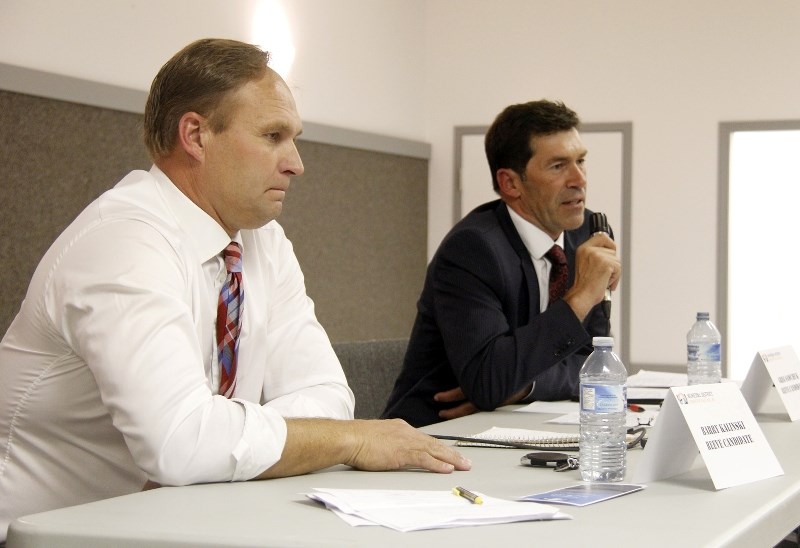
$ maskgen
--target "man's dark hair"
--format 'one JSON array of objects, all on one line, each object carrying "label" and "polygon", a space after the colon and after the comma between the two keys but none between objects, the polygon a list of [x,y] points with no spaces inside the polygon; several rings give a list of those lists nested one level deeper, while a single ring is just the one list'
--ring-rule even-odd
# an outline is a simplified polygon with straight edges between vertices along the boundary
[{"label": "man's dark hair", "polygon": [[210,128],[216,133],[223,131],[229,122],[232,105],[226,99],[230,93],[250,81],[257,80],[265,74],[270,54],[253,45],[233,40],[219,39],[201,39],[190,44],[177,53],[162,67],[152,83],[145,109],[143,134],[146,147],[154,160],[167,156],[173,149],[180,119],[186,112],[195,112],[209,119]]},{"label": "man's dark hair", "polygon": [[562,103],[545,100],[540,100],[508,106],[494,120],[485,137],[485,149],[495,191],[499,190],[496,174],[499,169],[508,168],[523,176],[528,162],[535,152],[531,147],[532,137],[548,135],[576,128],[580,123],[578,115]]}]

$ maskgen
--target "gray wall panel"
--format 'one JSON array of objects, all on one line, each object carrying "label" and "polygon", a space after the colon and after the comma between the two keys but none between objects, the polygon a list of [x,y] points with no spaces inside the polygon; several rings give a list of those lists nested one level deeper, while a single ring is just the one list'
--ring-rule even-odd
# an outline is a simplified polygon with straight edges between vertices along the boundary
[{"label": "gray wall panel", "polygon": [[[413,321],[415,303],[423,281],[426,260],[427,208],[427,159],[303,140],[298,144],[307,172],[292,183],[280,221],[287,231],[305,273],[308,291],[315,303],[318,316],[334,342],[407,337]],[[0,302],[0,333],[4,333],[17,311],[37,262],[61,230],[93,199],[132,169],[148,169],[150,164],[140,138],[141,115],[0,90],[0,197],[4,214],[0,226],[0,260],[4,266]]]}]

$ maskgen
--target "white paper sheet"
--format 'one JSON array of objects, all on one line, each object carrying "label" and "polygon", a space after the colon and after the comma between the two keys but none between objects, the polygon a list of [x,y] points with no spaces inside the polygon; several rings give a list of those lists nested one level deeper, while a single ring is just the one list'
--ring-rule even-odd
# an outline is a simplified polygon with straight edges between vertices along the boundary
[{"label": "white paper sheet", "polygon": [[[404,532],[417,530],[471,526],[527,521],[565,519],[572,518],[555,507],[537,503],[512,501],[490,497],[478,492],[483,500],[483,504],[475,504],[448,491],[389,490],[363,489],[337,489],[315,488],[312,493],[305,493],[308,498],[322,503],[352,525],[362,525],[368,522]],[[359,519],[346,519],[352,516]]]},{"label": "white paper sheet", "polygon": [[565,414],[578,411],[579,407],[579,402],[567,400],[562,400],[558,401],[536,401],[529,404],[516,410],[518,412],[538,413],[561,414]]},{"label": "white paper sheet", "polygon": [[[652,426],[655,422],[659,412],[659,405],[641,405],[640,407],[645,408],[644,412],[634,412],[630,410],[626,413],[626,427],[631,428],[639,426]],[[546,424],[580,425],[580,414],[578,410],[574,412],[565,414],[545,421]]]},{"label": "white paper sheet", "polygon": [[628,388],[634,387],[641,388],[667,388],[675,386],[685,386],[688,382],[686,373],[666,372],[643,370],[640,371],[628,377],[627,384]]}]

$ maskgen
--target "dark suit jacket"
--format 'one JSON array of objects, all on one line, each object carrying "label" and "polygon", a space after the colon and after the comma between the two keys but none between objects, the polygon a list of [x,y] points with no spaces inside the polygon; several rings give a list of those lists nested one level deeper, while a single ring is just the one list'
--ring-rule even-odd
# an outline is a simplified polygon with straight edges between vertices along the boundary
[{"label": "dark suit jacket", "polygon": [[[540,314],[538,282],[530,255],[514,226],[505,203],[498,200],[478,207],[453,227],[441,244],[429,266],[403,366],[383,414],[384,418],[400,417],[416,427],[439,422],[438,412],[453,405],[434,402],[434,393],[460,386],[468,399],[482,410],[492,410],[535,380],[533,400],[569,399],[577,396],[579,368],[591,350],[591,336],[608,336],[610,324],[599,306],[593,308],[583,325],[563,300],[551,304]],[[584,224],[577,230],[565,232],[565,251],[569,266],[569,286],[574,282],[575,248],[590,237],[587,210]]]}]

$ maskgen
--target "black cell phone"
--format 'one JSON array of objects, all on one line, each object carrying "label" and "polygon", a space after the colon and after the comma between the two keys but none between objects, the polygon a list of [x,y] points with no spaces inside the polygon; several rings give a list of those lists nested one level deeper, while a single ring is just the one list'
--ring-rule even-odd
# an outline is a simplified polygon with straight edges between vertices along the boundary
[{"label": "black cell phone", "polygon": [[520,460],[520,464],[535,467],[544,467],[555,468],[566,465],[569,459],[573,457],[565,453],[546,451],[541,452],[534,452],[526,454]]}]

